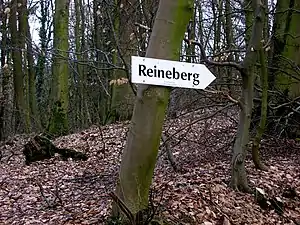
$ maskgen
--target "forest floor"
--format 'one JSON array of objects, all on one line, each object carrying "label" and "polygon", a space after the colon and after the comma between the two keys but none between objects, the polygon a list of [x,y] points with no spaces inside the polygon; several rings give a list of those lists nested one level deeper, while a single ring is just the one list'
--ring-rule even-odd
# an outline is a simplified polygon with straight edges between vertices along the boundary
[{"label": "forest floor", "polygon": [[[264,161],[270,171],[264,172],[255,169],[249,157],[246,162],[246,166],[250,187],[262,189],[270,199],[278,197],[284,202],[284,212],[281,216],[273,209],[262,209],[256,201],[254,195],[233,191],[228,185],[230,178],[230,165],[231,147],[236,125],[234,121],[227,120],[226,124],[217,117],[186,126],[193,121],[189,119],[177,119],[166,122],[165,130],[169,135],[174,134],[172,138],[172,151],[182,172],[174,172],[166,156],[162,146],[155,171],[153,186],[154,192],[154,203],[158,208],[158,214],[169,224],[202,224],[206,225],[219,224],[227,225],[232,224],[300,224],[300,143],[291,140],[273,139],[264,139],[261,149]],[[25,159],[22,153],[23,145],[29,140],[29,136],[16,136],[3,143],[0,149],[2,156],[0,163],[0,224],[56,224],[103,224],[110,212],[111,200],[108,195],[114,189],[119,167],[121,155],[126,139],[126,134],[129,122],[100,127],[94,126],[86,130],[56,139],[53,143],[58,146],[70,148],[87,153],[89,157],[88,161],[60,160],[59,156],[46,160],[33,163],[29,166],[25,165]],[[295,190],[298,196],[293,198],[284,197],[285,190]]]}]

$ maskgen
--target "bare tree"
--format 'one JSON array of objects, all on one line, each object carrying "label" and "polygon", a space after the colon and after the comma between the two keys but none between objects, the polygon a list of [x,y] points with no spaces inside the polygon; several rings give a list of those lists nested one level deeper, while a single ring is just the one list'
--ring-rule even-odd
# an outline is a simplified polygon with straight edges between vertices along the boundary
[{"label": "bare tree", "polygon": [[[134,215],[148,206],[148,197],[160,141],[165,114],[170,92],[169,88],[144,85],[138,85],[137,95],[129,132],[128,133],[127,142],[123,153],[117,187],[117,194]],[[192,15],[194,4],[192,1],[183,1],[161,0],[159,6],[149,44],[147,50],[146,57],[152,57],[162,59],[167,59],[178,60],[180,47],[183,36],[189,21]],[[119,210],[115,206],[115,214]]]}]

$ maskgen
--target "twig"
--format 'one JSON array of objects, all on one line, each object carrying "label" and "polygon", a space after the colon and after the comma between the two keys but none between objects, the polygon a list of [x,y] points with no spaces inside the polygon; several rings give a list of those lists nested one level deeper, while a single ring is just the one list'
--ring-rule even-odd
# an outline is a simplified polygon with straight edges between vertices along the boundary
[{"label": "twig", "polygon": [[[199,47],[201,51],[201,54],[203,61],[211,65],[220,66],[228,66],[233,67],[240,71],[243,67],[239,64],[234,62],[226,61],[228,62],[219,62],[208,60],[208,59],[205,52],[204,48],[201,43],[194,40],[190,40],[186,38],[183,40],[188,43],[190,46],[190,44],[194,44],[194,45]],[[143,25],[139,23],[135,23],[135,25],[146,30],[146,31],[150,32],[153,30],[147,26]]]},{"label": "twig", "polygon": [[205,50],[201,43],[194,40],[190,40],[185,38],[184,41],[190,44],[194,44],[194,45],[199,47],[201,52],[202,61],[206,63],[212,65],[225,67],[223,66],[229,66],[235,68],[239,71],[240,71],[244,68],[241,65],[241,64],[229,61],[219,62],[213,61],[208,59],[206,55]]},{"label": "twig", "polygon": [[224,96],[229,100],[234,103],[238,104],[241,108],[242,107],[242,103],[239,99],[235,99],[231,96],[230,96],[229,92],[222,91],[210,90],[203,90],[204,92],[214,94],[220,94]]},{"label": "twig", "polygon": [[[41,194],[41,195],[46,203],[47,203],[47,208],[54,209],[58,206],[61,206],[62,204],[62,200],[59,194],[59,191],[58,184],[56,184],[56,188],[54,193],[52,192],[53,193],[55,197],[53,201],[51,203],[46,196],[45,196],[43,187],[42,187],[41,183],[37,183],[37,184],[39,187]],[[57,201],[58,199],[58,203]]]},{"label": "twig", "polygon": [[[236,105],[235,103],[231,103],[216,111],[210,115],[205,116],[201,117],[196,120],[195,120],[188,124],[184,127],[180,129],[179,129],[166,139],[165,142],[169,141],[170,138],[175,135],[186,129],[186,128],[191,126],[203,120],[205,120],[211,118],[216,115],[222,111],[235,105]],[[164,144],[163,142],[162,147]]]},{"label": "twig", "polygon": [[209,184],[209,194],[210,198],[209,199],[206,197],[200,192],[200,194],[202,197],[203,198],[212,204],[221,214],[229,220],[230,224],[234,225],[234,223],[226,213],[224,213],[217,203],[214,202],[212,198],[211,186]]},{"label": "twig", "polygon": [[118,206],[121,210],[126,216],[129,220],[130,220],[131,224],[135,224],[135,220],[134,216],[127,206],[125,204],[114,192],[110,192],[109,195]]},{"label": "twig", "polygon": [[280,105],[274,107],[270,106],[270,107],[272,110],[276,110],[283,107],[290,105],[298,101],[299,99],[300,101],[300,96],[298,97],[297,97],[289,102],[286,102]]},{"label": "twig", "polygon": [[[164,134],[162,134],[161,139],[163,140],[166,152],[167,152],[167,155],[171,165],[175,172],[178,172],[179,170],[178,166],[177,165],[176,161],[173,154],[172,153],[171,148],[169,143],[170,142],[165,140],[167,140],[167,136]],[[162,153],[161,155],[163,155]]]},{"label": "twig", "polygon": [[151,28],[147,26],[136,22],[135,24],[134,22],[134,25],[144,29],[149,32],[152,32],[152,29]]}]

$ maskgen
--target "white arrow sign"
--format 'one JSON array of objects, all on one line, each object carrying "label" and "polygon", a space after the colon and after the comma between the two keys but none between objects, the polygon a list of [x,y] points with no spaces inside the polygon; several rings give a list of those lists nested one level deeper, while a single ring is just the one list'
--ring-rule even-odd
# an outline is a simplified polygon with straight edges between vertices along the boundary
[{"label": "white arrow sign", "polygon": [[182,88],[205,89],[216,78],[205,65],[201,64],[197,64],[181,62],[166,60],[133,56],[132,55],[131,74],[131,81],[134,83],[155,85],[164,86],[178,87]]}]

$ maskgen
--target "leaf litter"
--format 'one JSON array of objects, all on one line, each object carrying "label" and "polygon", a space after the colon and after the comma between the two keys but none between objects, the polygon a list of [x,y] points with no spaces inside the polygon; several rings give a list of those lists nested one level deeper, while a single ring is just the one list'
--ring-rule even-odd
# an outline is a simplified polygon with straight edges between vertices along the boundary
[{"label": "leaf litter", "polygon": [[[258,171],[254,167],[249,156],[246,161],[246,167],[250,186],[263,190],[268,196],[282,199],[284,206],[284,212],[281,216],[273,209],[262,209],[253,195],[234,191],[229,187],[231,150],[236,130],[236,120],[227,118],[224,122],[224,114],[219,114],[210,119],[201,120],[189,126],[193,120],[197,120],[197,115],[187,115],[180,118],[165,121],[164,132],[170,136],[171,149],[181,170],[176,173],[171,167],[162,144],[154,175],[152,187],[155,194],[154,203],[158,208],[159,215],[169,224],[193,224],[214,225],[221,224],[225,225],[236,224],[300,224],[300,201],[299,197],[300,189],[300,145],[297,141],[269,138],[263,140],[261,149],[264,162],[269,167],[269,171]],[[50,159],[33,163],[29,166],[25,166],[25,159],[22,154],[23,146],[31,136],[19,135],[1,144],[0,150],[2,154],[0,165],[0,224],[104,224],[110,213],[112,200],[107,195],[114,190],[121,159],[122,150],[125,144],[129,121],[105,126],[93,126],[86,130],[56,139],[53,143],[59,147],[69,148],[87,153],[90,158],[86,161],[74,161],[70,159],[63,161],[57,156]],[[292,198],[286,194],[287,190],[297,195]]]}]

